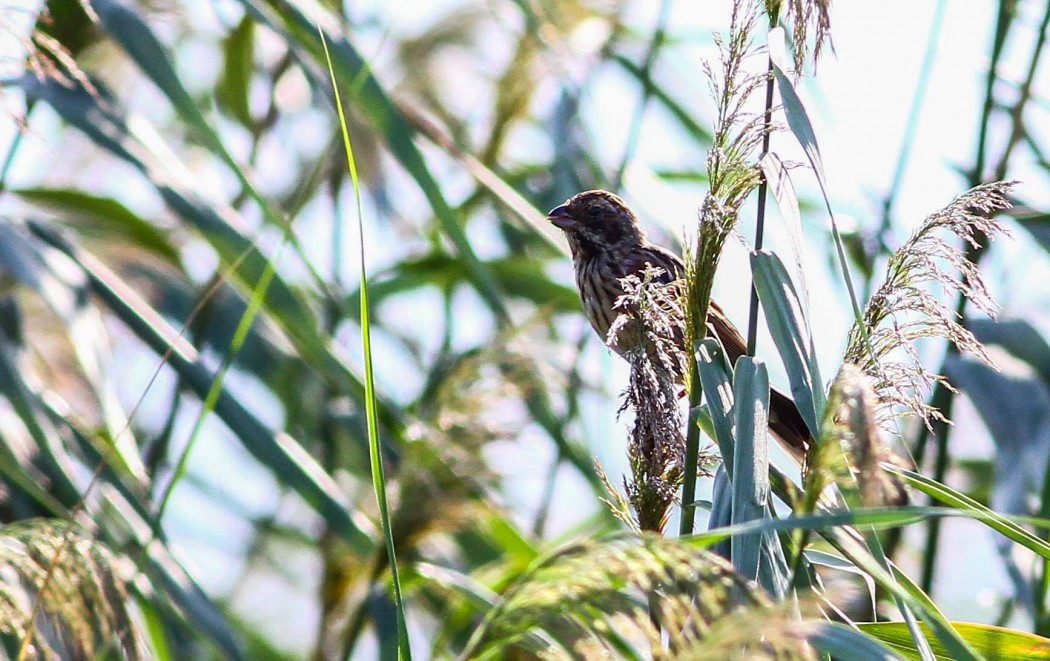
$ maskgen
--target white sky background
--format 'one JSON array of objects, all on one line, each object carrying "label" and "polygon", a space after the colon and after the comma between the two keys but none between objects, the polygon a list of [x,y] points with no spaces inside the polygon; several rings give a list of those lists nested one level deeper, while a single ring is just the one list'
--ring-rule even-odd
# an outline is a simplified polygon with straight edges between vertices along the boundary
[{"label": "white sky background", "polygon": [[[815,76],[800,86],[819,140],[834,209],[841,225],[876,226],[881,215],[881,199],[890,185],[937,2],[863,2],[839,1],[831,8],[835,52],[826,51]],[[909,229],[964,190],[965,180],[954,169],[972,164],[994,15],[994,2],[948,3],[907,172],[896,203],[896,215]],[[976,523],[947,522],[936,598],[950,617],[988,621],[998,612],[988,596],[1008,589],[998,561],[992,559],[991,534]],[[649,222],[674,236],[694,220],[703,189],[662,185],[648,174],[651,167],[694,162],[703,155],[680,151],[664,117],[650,113],[627,182],[627,196]],[[672,39],[682,41],[664,48],[658,69],[662,81],[677,80],[676,97],[699,118],[709,118],[711,105],[699,58],[715,55],[709,33],[726,25],[728,3],[675,0],[668,28]],[[1005,317],[1016,311],[1050,335],[1050,261],[1019,228],[1014,239],[999,240],[982,265]],[[826,261],[827,215],[815,207],[804,213],[807,276],[813,326],[825,380],[833,378],[851,317],[837,273]],[[607,163],[618,163],[639,95],[636,85],[619,75],[599,75],[582,102],[588,137],[603,147]],[[377,55],[376,69],[382,74],[384,33],[411,34],[421,31],[460,2],[376,2],[353,2],[354,16],[371,18],[374,28],[358,36],[364,53]],[[746,325],[748,279],[745,250],[732,242],[715,286],[715,295],[740,327]],[[506,447],[493,460],[518,478],[510,481],[511,497],[534,501],[551,457],[537,457],[527,448]],[[613,405],[604,401],[586,420],[591,435],[608,439],[596,452],[612,477],[624,470],[624,424],[612,420]],[[32,157],[20,160],[11,183],[34,182],[57,156],[49,148],[47,123],[24,147]],[[223,585],[224,577],[214,569],[230,561],[229,553],[190,542],[186,555],[212,585]],[[1013,177],[1032,183],[1017,190],[1022,198],[1043,209],[1050,206],[1045,174],[1024,164],[1010,168]],[[592,342],[589,350],[607,380],[611,398],[627,380],[621,363]],[[243,451],[200,443],[195,450],[197,466],[243,463]],[[627,21],[643,34],[651,34],[659,2],[635,2]],[[1036,89],[1032,127],[1047,126],[1046,96],[1050,65],[1045,62]],[[954,456],[986,455],[992,451],[988,438],[952,436]],[[226,488],[255,495],[270,480],[253,470],[242,479],[227,476]],[[403,360],[384,354],[381,339],[377,347],[377,378],[402,374]],[[813,202],[819,199],[812,176],[801,168],[792,175],[801,198]],[[787,133],[775,136],[772,148],[786,159],[804,161]],[[511,152],[550,148],[538,137],[523,131],[512,144]],[[1003,69],[1019,79],[1028,52],[1007,52]],[[181,487],[173,504],[176,518],[200,504]],[[767,245],[788,256],[784,235],[773,221]],[[390,235],[373,225],[366,240],[382,254]],[[1041,2],[1021,2],[1026,28],[1031,33]],[[961,428],[979,428],[970,406],[955,407]],[[999,157],[1004,126],[999,124],[991,140],[990,160]],[[552,522],[560,531],[578,520],[579,512],[567,512]],[[160,96],[145,88],[135,104],[142,109]],[[570,43],[586,58],[587,35],[580,33]],[[14,127],[0,124],[0,149],[7,145]],[[772,365],[774,383],[785,384],[779,364]],[[215,522],[214,533],[228,539],[226,523]],[[7,56],[14,42],[0,39],[0,55]],[[508,9],[507,22],[519,23],[516,9]],[[118,189],[129,184],[111,180],[101,186]],[[751,241],[750,216],[740,229]],[[492,43],[494,58],[509,44]],[[1015,37],[1010,43],[1029,46],[1031,39]],[[1020,148],[1017,163],[1033,160]],[[200,1],[201,12],[211,12],[210,2]],[[396,378],[382,384],[397,392]],[[571,492],[576,488],[570,479],[562,489]],[[357,269],[354,260],[348,257],[347,270]],[[180,53],[180,59],[196,59],[192,53]],[[345,253],[357,256],[356,242]],[[544,82],[554,92],[558,80]],[[760,347],[772,348],[768,335]],[[569,77],[582,72],[570,66]]]}]

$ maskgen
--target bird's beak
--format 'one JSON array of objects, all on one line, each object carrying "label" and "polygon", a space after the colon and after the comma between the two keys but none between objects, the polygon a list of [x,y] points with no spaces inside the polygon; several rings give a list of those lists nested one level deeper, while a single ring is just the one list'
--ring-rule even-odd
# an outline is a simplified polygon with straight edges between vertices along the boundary
[{"label": "bird's beak", "polygon": [[577,223],[569,214],[568,209],[566,205],[560,205],[549,212],[547,217],[553,225],[564,231],[570,231],[576,228]]}]

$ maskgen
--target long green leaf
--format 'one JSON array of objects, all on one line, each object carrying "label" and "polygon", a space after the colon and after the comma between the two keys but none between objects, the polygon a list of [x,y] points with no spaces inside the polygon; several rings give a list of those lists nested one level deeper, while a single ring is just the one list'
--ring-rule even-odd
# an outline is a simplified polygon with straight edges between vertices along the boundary
[{"label": "long green leaf", "polygon": [[397,612],[398,654],[399,658],[410,660],[412,655],[408,636],[403,597],[386,492],[386,483],[380,442],[371,348],[365,239],[359,178],[337,80],[323,32],[318,28],[333,88],[347,162],[354,190],[359,232],[360,260],[360,324],[362,332],[362,350],[365,368],[365,398],[372,480],[380,515],[393,584]]},{"label": "long green leaf", "polygon": [[726,361],[724,350],[717,338],[709,337],[701,341],[696,358],[702,387],[714,428],[716,441],[718,445],[730,479],[733,479],[733,458],[735,454],[733,436],[733,389],[730,379],[731,371]]},{"label": "long green leaf", "polygon": [[[1044,660],[1050,657],[1050,639],[1026,632],[989,625],[953,621],[952,625],[963,639],[977,652],[988,659],[1000,659],[1013,661]],[[911,643],[910,634],[904,624],[899,622],[880,622],[858,624],[861,631],[881,641],[906,659],[920,659]],[[950,661],[954,658],[949,650],[935,640],[932,644],[935,657],[940,660]],[[921,625],[924,629],[929,630],[926,625]]]},{"label": "long green leaf", "polygon": [[[811,530],[834,533],[839,528],[846,526],[897,526],[915,523],[927,518],[957,516],[990,522],[999,516],[989,512],[982,512],[975,509],[956,509],[921,507],[902,507],[898,508],[877,508],[849,511],[824,513],[785,519],[763,519],[697,534],[682,540],[708,547],[736,535],[770,531]],[[946,648],[958,659],[977,659],[981,658],[954,629],[932,601],[912,582],[888,573],[874,557],[846,536],[832,534],[831,539],[838,537],[838,546],[850,561],[869,574],[884,589],[920,614]]]},{"label": "long green leaf", "polygon": [[910,485],[944,504],[968,513],[973,513],[976,518],[1003,535],[1044,558],[1050,558],[1050,543],[1032,534],[1020,526],[969,497],[939,482],[915,472],[887,464],[884,464],[884,469],[901,477]]},{"label": "long green leaf", "polygon": [[171,264],[178,264],[180,257],[178,252],[161,231],[116,200],[73,189],[40,187],[15,190],[11,192],[35,205],[60,213],[67,219],[67,224],[79,234],[104,241],[127,241],[135,246],[148,250]]},{"label": "long green leaf", "polygon": [[779,258],[773,253],[764,250],[751,252],[751,264],[754,281],[771,334],[784,363],[791,386],[792,395],[804,420],[814,436],[820,433],[820,422],[823,418],[826,401],[811,331],[801,301],[787,272]]},{"label": "long green leaf", "polygon": [[867,332],[863,322],[862,312],[852,281],[841,235],[831,205],[822,161],[816,137],[805,106],[795,90],[792,82],[786,73],[787,69],[787,60],[784,28],[776,27],[769,32],[767,40],[770,60],[784,106],[784,110],[790,130],[802,147],[814,171],[830,220],[838,258],[845,286],[849,294],[855,318],[862,336],[867,340]]},{"label": "long green leaf", "polygon": [[[807,636],[807,640],[817,649],[838,659],[848,659],[852,661],[888,661],[904,658],[885,646],[877,640],[878,636],[868,635],[839,622],[822,622],[814,626],[814,631]],[[864,629],[861,624],[861,630],[871,634]]]},{"label": "long green leaf", "polygon": [[[766,517],[769,513],[768,408],[769,388],[768,377],[764,363],[743,355],[737,362],[734,370],[733,389],[735,420],[732,503],[732,524],[737,524]],[[759,535],[736,535],[731,540],[731,556],[733,564],[743,576],[757,581],[771,593],[781,598],[786,591],[787,575],[780,570],[783,563],[778,561],[779,540],[773,532]]]}]

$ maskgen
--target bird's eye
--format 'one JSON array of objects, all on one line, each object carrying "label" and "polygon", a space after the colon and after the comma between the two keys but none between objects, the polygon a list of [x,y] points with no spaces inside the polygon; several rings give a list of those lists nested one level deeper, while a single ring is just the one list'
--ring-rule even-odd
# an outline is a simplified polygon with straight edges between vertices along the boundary
[{"label": "bird's eye", "polygon": [[588,216],[592,217],[597,217],[600,211],[600,207],[597,205],[591,205],[587,210]]}]

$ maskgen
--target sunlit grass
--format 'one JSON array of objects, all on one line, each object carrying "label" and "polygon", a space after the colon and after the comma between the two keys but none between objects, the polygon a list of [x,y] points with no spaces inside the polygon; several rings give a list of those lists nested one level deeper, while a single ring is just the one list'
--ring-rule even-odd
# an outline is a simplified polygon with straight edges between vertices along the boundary
[{"label": "sunlit grass", "polygon": [[368,296],[367,291],[366,246],[364,232],[360,182],[335,72],[323,31],[318,26],[333,90],[348,167],[353,187],[358,222],[360,253],[360,322],[362,337],[362,353],[365,369],[365,398],[371,472],[389,563],[397,611],[398,643],[399,658],[411,659],[411,649],[408,637],[404,601],[395,550],[395,544],[388,506],[386,480],[380,441],[372,358]]}]

